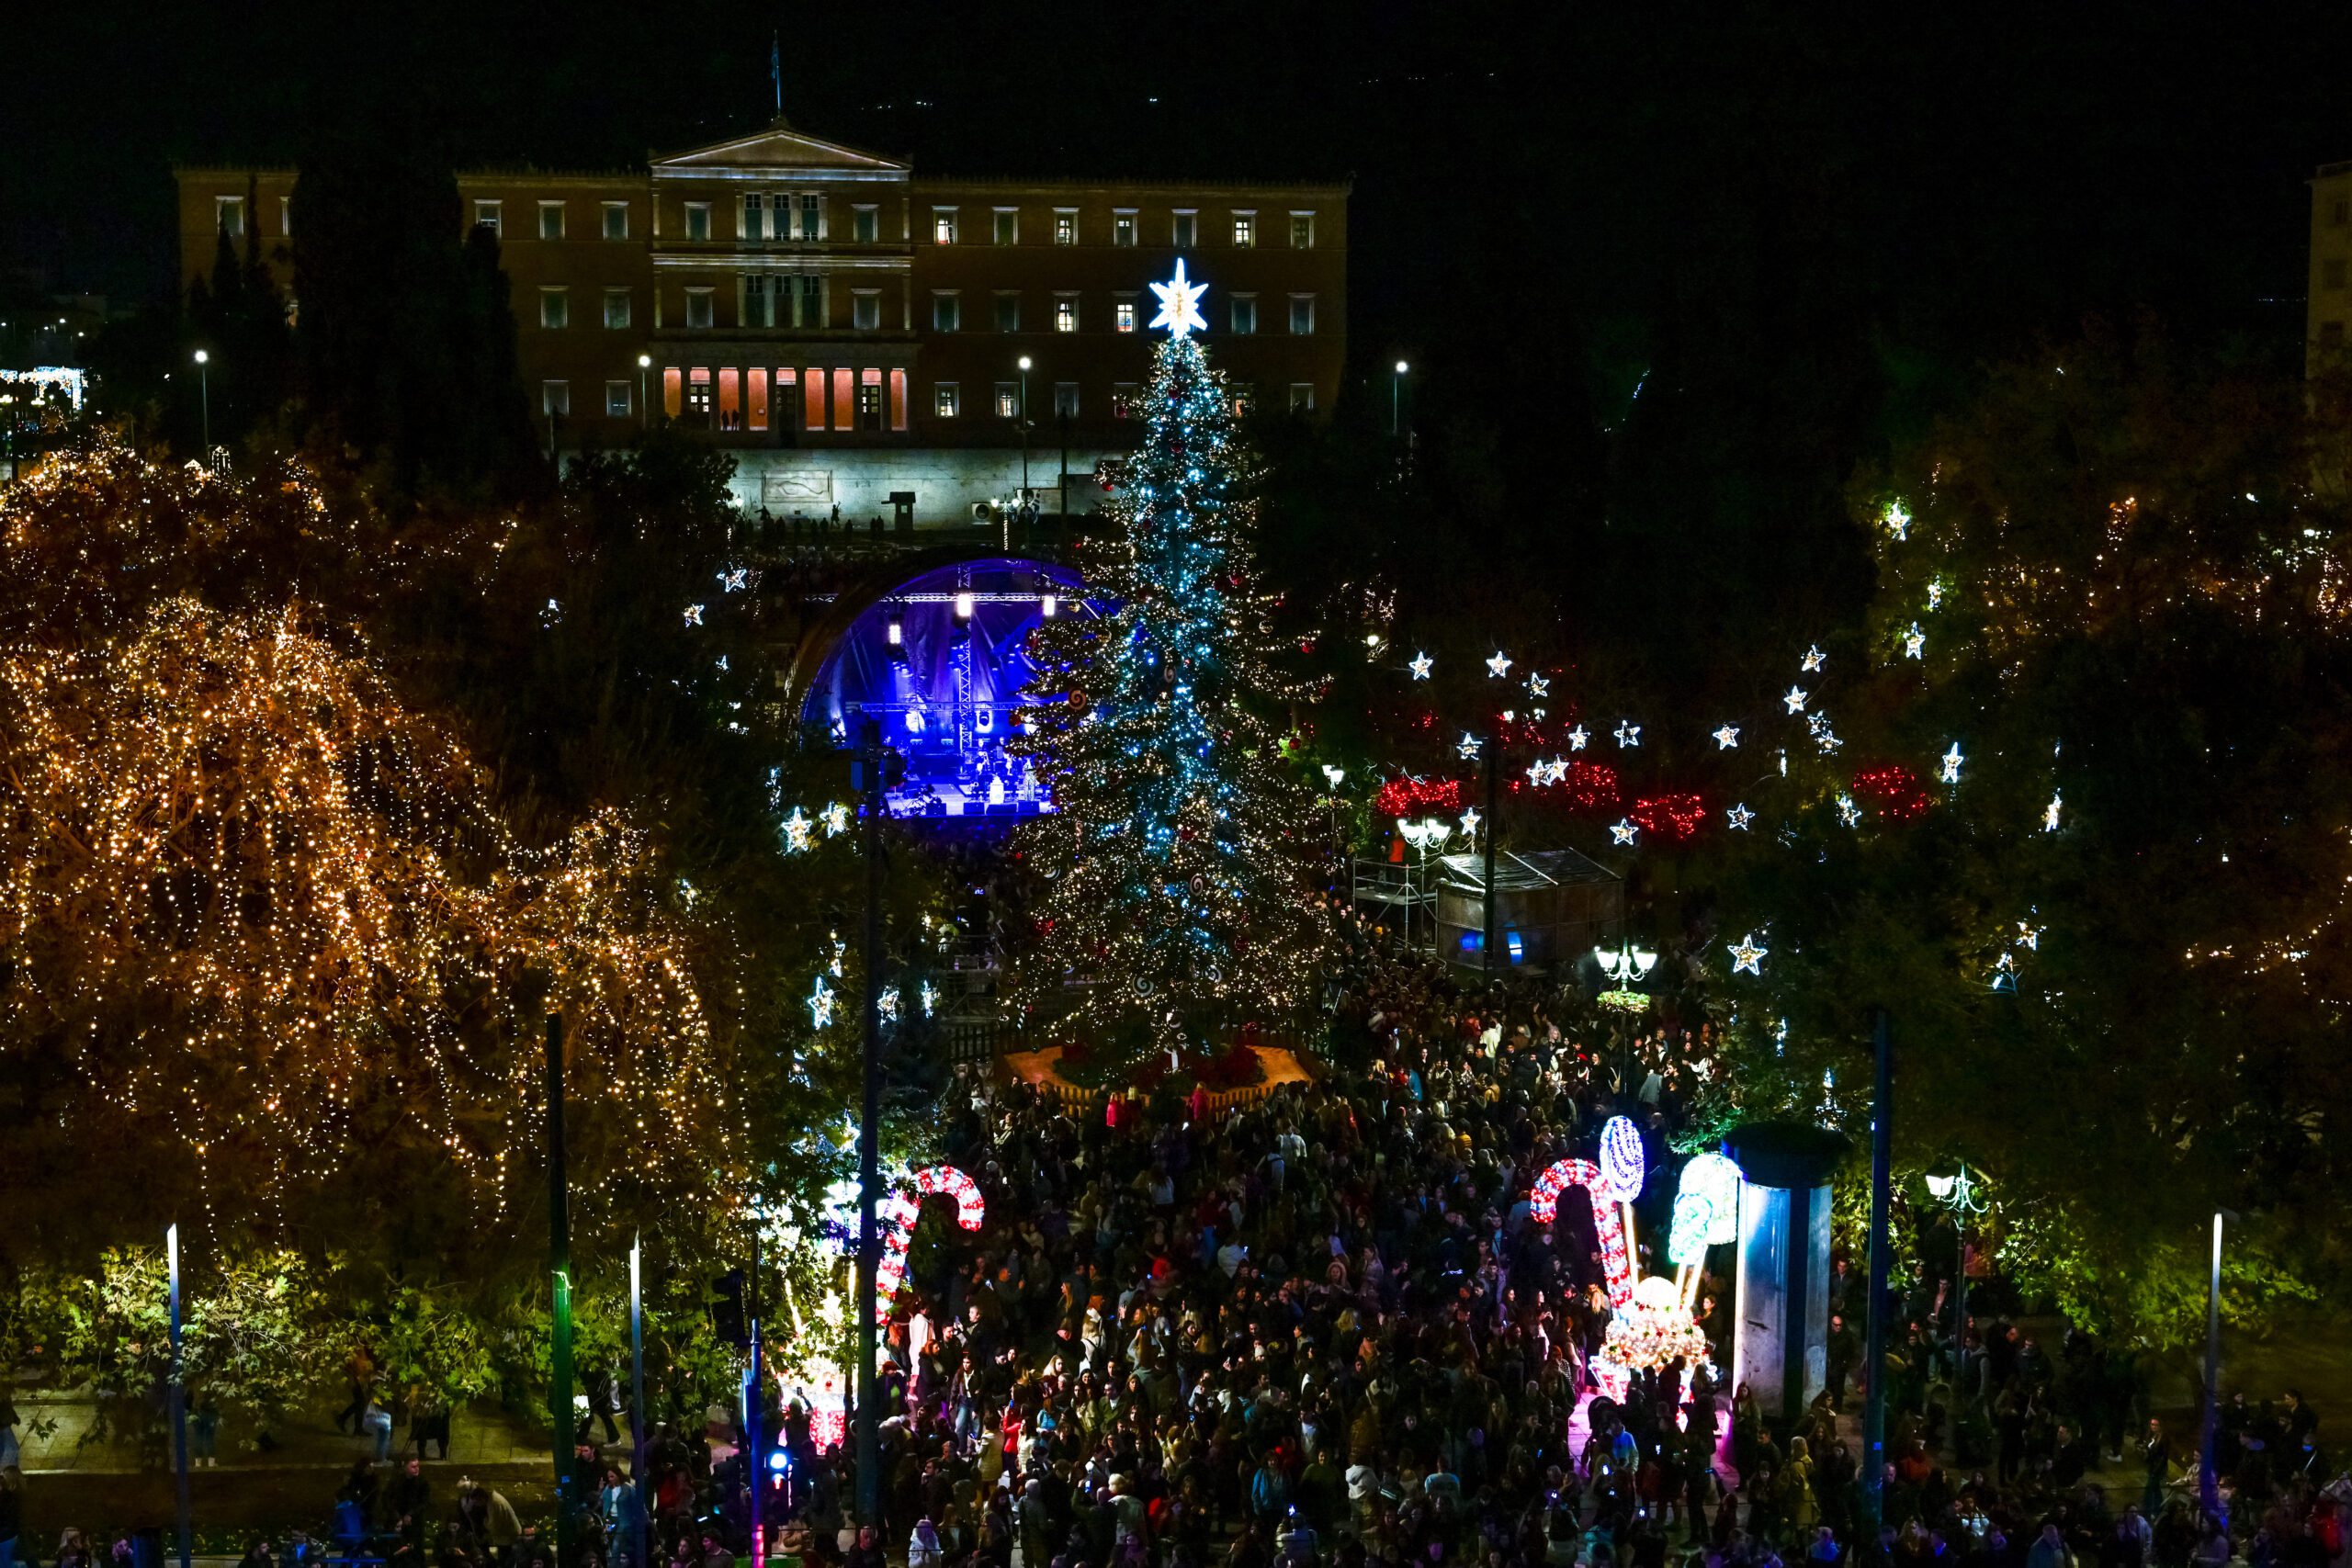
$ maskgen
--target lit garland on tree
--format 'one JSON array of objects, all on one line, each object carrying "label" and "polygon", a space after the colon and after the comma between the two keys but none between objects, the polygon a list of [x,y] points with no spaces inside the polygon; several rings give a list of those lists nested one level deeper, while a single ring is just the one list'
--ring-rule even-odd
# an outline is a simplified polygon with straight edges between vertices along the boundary
[{"label": "lit garland on tree", "polygon": [[1159,347],[1143,400],[1145,434],[1112,513],[1118,535],[1086,565],[1090,590],[1117,606],[1104,616],[1046,621],[1032,637],[1037,672],[1014,750],[1051,780],[1058,815],[1027,830],[1046,882],[1024,995],[1033,1004],[1057,995],[1065,976],[1088,981],[1076,1020],[1167,1049],[1201,1045],[1252,1011],[1284,1012],[1307,997],[1327,931],[1310,891],[1321,840],[1313,797],[1282,756],[1281,730],[1268,710],[1307,691],[1279,668],[1270,598],[1260,588],[1250,547],[1249,459],[1233,430],[1230,390],[1191,336],[1199,288],[1180,269],[1173,286],[1158,286],[1172,336]]}]

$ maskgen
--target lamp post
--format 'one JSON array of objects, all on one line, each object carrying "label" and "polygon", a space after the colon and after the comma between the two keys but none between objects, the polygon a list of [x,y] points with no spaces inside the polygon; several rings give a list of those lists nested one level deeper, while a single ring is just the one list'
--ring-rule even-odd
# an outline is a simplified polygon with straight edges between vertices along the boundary
[{"label": "lamp post", "polygon": [[1329,763],[1321,764],[1321,771],[1327,781],[1329,792],[1327,797],[1330,810],[1331,836],[1335,853],[1350,863],[1350,897],[1352,904],[1352,873],[1351,861],[1346,854],[1340,840],[1337,819],[1338,807],[1340,803],[1340,790],[1347,773],[1343,768]]},{"label": "lamp post", "polygon": [[168,1329],[171,1373],[169,1390],[175,1483],[176,1533],[180,1568],[190,1568],[192,1549],[190,1493],[187,1423],[187,1398],[182,1346],[182,1302],[178,1229],[175,1222],[166,1231]]},{"label": "lamp post", "polygon": [[1401,427],[1401,381],[1409,369],[1408,362],[1400,358],[1395,362],[1392,381],[1392,437],[1398,436]]},{"label": "lamp post", "polygon": [[203,447],[209,459],[211,445],[209,439],[209,352],[201,347],[194,351],[193,359],[199,370]]},{"label": "lamp post", "polygon": [[2233,1217],[2230,1211],[2216,1208],[2212,1224],[2203,1400],[2199,1456],[2199,1504],[2210,1517],[2220,1518],[2218,1483],[2214,1465],[2218,1429],[2218,1380],[2220,1351],[2220,1297],[2224,1217]]},{"label": "lamp post", "polygon": [[1953,1216],[1959,1248],[1954,1361],[1956,1379],[1965,1397],[1967,1371],[1966,1353],[1968,1269],[1969,1258],[1967,1226],[1969,1215],[1983,1212],[1986,1206],[1975,1198],[1976,1189],[1962,1161],[1956,1176],[1928,1175],[1925,1179],[1931,1197],[1947,1208]]},{"label": "lamp post", "polygon": [[629,1258],[631,1372],[632,1459],[631,1481],[636,1496],[635,1530],[638,1568],[650,1564],[648,1553],[651,1494],[646,1461],[645,1412],[640,1236],[633,1236]]},{"label": "lamp post", "polygon": [[[1027,381],[1033,362],[1029,355],[1019,356],[1017,367],[1020,373],[1018,413],[1023,440],[1022,478],[1020,505],[1027,505],[1029,488],[1029,457],[1031,424],[1027,410]],[[1009,553],[1009,519],[1006,525],[1005,547]]]},{"label": "lamp post", "polygon": [[648,401],[648,379],[651,361],[650,354],[641,353],[638,355],[637,362],[639,372],[639,406],[641,430],[650,426],[650,405]]}]

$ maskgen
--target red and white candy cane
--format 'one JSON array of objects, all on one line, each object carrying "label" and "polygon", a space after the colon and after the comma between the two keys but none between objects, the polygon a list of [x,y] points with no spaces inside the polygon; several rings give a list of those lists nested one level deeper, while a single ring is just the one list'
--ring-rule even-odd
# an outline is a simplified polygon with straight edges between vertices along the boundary
[{"label": "red and white candy cane", "polygon": [[1634,1283],[1631,1261],[1618,1215],[1598,1166],[1588,1160],[1571,1158],[1555,1163],[1539,1176],[1531,1192],[1531,1213],[1538,1222],[1549,1224],[1555,1220],[1559,1197],[1570,1187],[1582,1186],[1588,1192],[1601,1248],[1607,1291],[1612,1307],[1623,1309],[1633,1302]]},{"label": "red and white candy cane", "polygon": [[[885,1318],[904,1278],[912,1232],[920,1212],[920,1196],[900,1190],[892,1195],[879,1218],[885,1229],[883,1254],[877,1265],[876,1311],[877,1319]],[[985,1219],[985,1202],[974,1179],[958,1168],[945,1166],[921,1168],[910,1174],[918,1195],[952,1195],[956,1201],[958,1226],[967,1231],[978,1231]]]}]

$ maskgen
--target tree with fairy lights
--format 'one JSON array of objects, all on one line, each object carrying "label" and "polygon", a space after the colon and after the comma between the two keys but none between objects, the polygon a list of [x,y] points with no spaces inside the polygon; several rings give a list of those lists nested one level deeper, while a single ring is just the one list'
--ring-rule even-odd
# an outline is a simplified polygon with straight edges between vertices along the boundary
[{"label": "tree with fairy lights", "polygon": [[1307,996],[1326,927],[1310,892],[1320,817],[1283,753],[1276,706],[1305,690],[1280,668],[1270,598],[1261,588],[1249,543],[1250,461],[1234,429],[1231,391],[1193,338],[1204,286],[1187,281],[1181,260],[1153,324],[1169,329],[1142,400],[1146,433],[1112,513],[1116,531],[1085,563],[1090,589],[1114,606],[1103,617],[1048,620],[1032,638],[1037,671],[1017,749],[1050,780],[1057,810],[1028,831],[1045,877],[1025,998],[1049,1011],[1068,978],[1085,981],[1074,1020],[1130,1048],[1199,1049],[1238,1022],[1291,1010]]}]

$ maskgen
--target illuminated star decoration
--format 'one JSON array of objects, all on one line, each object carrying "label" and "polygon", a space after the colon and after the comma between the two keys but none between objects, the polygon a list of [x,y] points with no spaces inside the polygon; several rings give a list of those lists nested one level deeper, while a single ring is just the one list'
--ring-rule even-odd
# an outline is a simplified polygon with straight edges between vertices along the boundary
[{"label": "illuminated star decoration", "polygon": [[684,610],[684,622],[685,626],[692,627],[702,626],[705,607],[702,604],[693,604],[685,606]]},{"label": "illuminated star decoration", "polygon": [[922,1012],[927,1016],[933,1012],[939,994],[933,986],[927,980],[922,984],[920,997]]},{"label": "illuminated star decoration", "polygon": [[2019,944],[2030,951],[2038,951],[2038,943],[2041,930],[2033,926],[2029,921],[2019,920],[2018,924]]},{"label": "illuminated star decoration", "polygon": [[1730,828],[1736,830],[1747,830],[1755,814],[1741,802],[1727,810],[1727,817]]},{"label": "illuminated star decoration", "polygon": [[1841,794],[1838,800],[1838,814],[1842,824],[1849,828],[1856,826],[1861,817],[1860,809],[1849,795]]},{"label": "illuminated star decoration", "polygon": [[1416,681],[1425,681],[1430,679],[1433,662],[1430,657],[1424,652],[1418,652],[1408,665],[1412,679]]},{"label": "illuminated star decoration", "polygon": [[1907,540],[1907,528],[1912,517],[1897,501],[1890,503],[1884,515],[1885,524],[1896,541]]},{"label": "illuminated star decoration", "polygon": [[1478,738],[1465,730],[1456,747],[1458,755],[1464,760],[1475,760],[1480,753],[1482,743]]},{"label": "illuminated star decoration", "polygon": [[1531,673],[1527,681],[1527,689],[1531,696],[1540,699],[1545,697],[1548,693],[1548,680],[1539,673]]},{"label": "illuminated star decoration", "polygon": [[848,829],[848,809],[845,805],[836,802],[828,805],[821,815],[821,821],[828,837],[837,837]]},{"label": "illuminated star decoration", "polygon": [[1789,714],[1793,715],[1804,711],[1806,704],[1808,694],[1804,690],[1793,685],[1782,699]]},{"label": "illuminated star decoration", "polygon": [[1635,840],[1637,829],[1629,820],[1621,818],[1619,822],[1611,826],[1611,830],[1614,843],[1620,845],[1632,845]]},{"label": "illuminated star decoration", "polygon": [[1567,736],[1571,750],[1580,751],[1586,748],[1590,738],[1589,733],[1579,723]]},{"label": "illuminated star decoration", "polygon": [[741,591],[746,587],[748,575],[747,569],[736,568],[715,574],[724,592],[730,592]]},{"label": "illuminated star decoration", "polygon": [[1486,661],[1491,678],[1503,678],[1513,661],[1499,649]]},{"label": "illuminated star decoration", "polygon": [[1940,759],[1940,782],[1955,785],[1959,781],[1964,759],[1959,744],[1955,741]]},{"label": "illuminated star decoration", "polygon": [[1192,284],[1188,279],[1183,259],[1179,256],[1171,281],[1166,284],[1153,283],[1149,286],[1159,301],[1159,310],[1149,324],[1154,329],[1165,327],[1172,338],[1181,339],[1194,331],[1205,332],[1207,323],[1198,309],[1198,302],[1207,286]]},{"label": "illuminated star decoration", "polygon": [[1617,744],[1622,748],[1632,749],[1639,746],[1641,727],[1622,719],[1614,733]]},{"label": "illuminated star decoration", "polygon": [[899,1001],[899,992],[897,987],[887,987],[876,997],[876,1010],[882,1020],[896,1021]]},{"label": "illuminated star decoration", "polygon": [[1714,731],[1713,736],[1721,750],[1736,749],[1738,743],[1739,727],[1726,723]]},{"label": "illuminated star decoration", "polygon": [[1461,829],[1466,838],[1474,839],[1483,819],[1482,815],[1474,807],[1464,811],[1460,818]]},{"label": "illuminated star decoration", "polygon": [[1822,669],[1826,661],[1826,655],[1816,643],[1809,648],[1801,661],[1801,670],[1804,672],[1814,672]]},{"label": "illuminated star decoration", "polygon": [[1913,660],[1922,660],[1926,637],[1918,624],[1915,621],[1903,639],[1905,656]]},{"label": "illuminated star decoration", "polygon": [[560,620],[562,612],[558,599],[548,598],[540,617],[544,627],[551,627]]},{"label": "illuminated star decoration", "polygon": [[1746,973],[1760,977],[1760,963],[1769,953],[1770,950],[1756,943],[1751,931],[1743,937],[1742,942],[1729,948],[1734,960],[1734,974]]},{"label": "illuminated star decoration", "polygon": [[1942,580],[1939,577],[1930,580],[1928,585],[1927,593],[1928,608],[1932,611],[1939,607],[1945,590]]},{"label": "illuminated star decoration", "polygon": [[2053,832],[2059,829],[2063,800],[2060,794],[2054,791],[2052,799],[2045,808],[2042,818],[2042,825],[2045,831]]},{"label": "illuminated star decoration", "polygon": [[816,978],[814,988],[807,1003],[811,1014],[813,1027],[820,1030],[829,1026],[833,1014],[833,994],[822,975]]},{"label": "illuminated star decoration", "polygon": [[811,848],[813,824],[800,807],[796,806],[791,814],[781,824],[785,848],[787,853],[802,852]]}]

